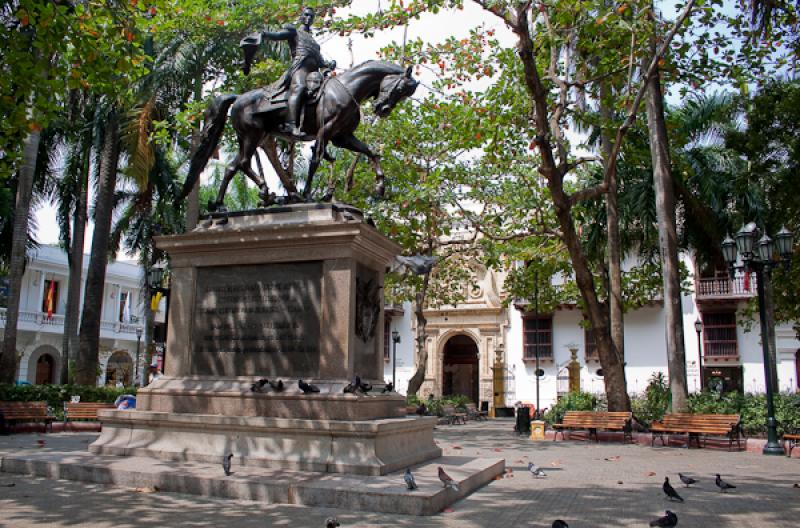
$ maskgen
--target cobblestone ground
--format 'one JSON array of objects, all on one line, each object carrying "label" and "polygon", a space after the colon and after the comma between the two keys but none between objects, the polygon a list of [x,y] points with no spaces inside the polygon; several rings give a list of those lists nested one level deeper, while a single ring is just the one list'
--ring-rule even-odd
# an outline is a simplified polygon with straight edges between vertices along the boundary
[{"label": "cobblestone ground", "polygon": [[[550,526],[554,519],[563,518],[572,528],[589,527],[645,526],[667,508],[677,513],[680,527],[800,527],[800,486],[800,460],[713,449],[656,448],[607,442],[594,445],[580,440],[533,442],[513,434],[510,420],[437,427],[436,440],[447,454],[473,456],[504,457],[512,473],[484,487],[435,517],[415,517],[201,498],[193,496],[162,493],[138,493],[124,489],[0,473],[0,527],[119,527],[142,526],[198,527],[227,526],[232,528],[282,526],[321,528],[327,516],[337,516],[343,527],[402,526],[485,527]],[[16,435],[0,438],[0,455],[16,450],[16,446],[36,444],[36,440],[49,438],[48,447],[57,444],[57,435]],[[670,504],[660,489],[665,475],[670,477],[686,502]],[[738,488],[728,493],[718,493],[712,478],[717,471]],[[533,479],[526,469],[529,459],[547,470],[547,479]],[[689,473],[701,482],[690,490],[679,486],[678,472]]]}]

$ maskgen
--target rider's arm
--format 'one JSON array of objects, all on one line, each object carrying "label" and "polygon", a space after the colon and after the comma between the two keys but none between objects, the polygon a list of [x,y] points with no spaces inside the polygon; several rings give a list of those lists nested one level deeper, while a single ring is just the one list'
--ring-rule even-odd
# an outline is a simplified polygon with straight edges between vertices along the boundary
[{"label": "rider's arm", "polygon": [[282,40],[288,40],[296,36],[297,32],[296,28],[290,25],[286,25],[281,30],[272,32],[273,31],[263,31],[261,35],[263,39],[275,41]]}]

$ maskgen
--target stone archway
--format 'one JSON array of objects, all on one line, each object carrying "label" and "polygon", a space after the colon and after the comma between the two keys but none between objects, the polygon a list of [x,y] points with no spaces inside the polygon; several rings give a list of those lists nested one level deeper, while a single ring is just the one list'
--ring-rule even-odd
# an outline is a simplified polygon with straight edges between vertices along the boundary
[{"label": "stone archway", "polygon": [[448,339],[444,346],[442,356],[442,396],[462,394],[468,397],[476,404],[479,400],[479,361],[478,344],[470,337],[464,334],[458,334]]},{"label": "stone archway", "polygon": [[51,345],[41,345],[34,350],[28,359],[26,380],[32,384],[55,384],[59,383],[62,364],[60,351]]},{"label": "stone archway", "polygon": [[125,350],[116,350],[109,358],[106,365],[106,385],[116,385],[119,381],[125,386],[132,385],[134,373],[133,372],[133,361],[129,353]]}]

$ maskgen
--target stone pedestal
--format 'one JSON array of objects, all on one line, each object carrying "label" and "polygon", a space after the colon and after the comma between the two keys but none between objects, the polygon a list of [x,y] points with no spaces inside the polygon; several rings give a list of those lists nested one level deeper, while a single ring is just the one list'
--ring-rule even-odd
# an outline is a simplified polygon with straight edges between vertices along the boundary
[{"label": "stone pedestal", "polygon": [[[383,282],[385,270],[400,248],[363,221],[360,212],[347,206],[309,204],[230,215],[226,223],[212,222],[185,235],[156,238],[157,246],[169,254],[171,267],[171,293],[165,376],[138,392],[137,410],[100,413],[104,433],[89,449],[96,454],[143,454],[170,459],[217,460],[230,451],[244,464],[378,475],[441,455],[431,436],[436,420],[405,418],[405,398],[395,393],[383,393]],[[357,375],[375,387],[370,394],[343,394],[344,387]],[[284,390],[253,392],[250,388],[257,379],[283,380]],[[298,387],[299,378],[320,388],[320,393],[304,394]]]}]

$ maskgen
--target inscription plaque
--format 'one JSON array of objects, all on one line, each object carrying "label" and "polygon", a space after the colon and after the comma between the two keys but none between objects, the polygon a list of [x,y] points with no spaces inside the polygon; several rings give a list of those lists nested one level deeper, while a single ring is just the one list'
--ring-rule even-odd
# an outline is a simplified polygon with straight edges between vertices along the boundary
[{"label": "inscription plaque", "polygon": [[198,268],[194,309],[192,373],[198,375],[249,376],[317,377],[319,371],[321,286],[322,266],[321,262],[302,262],[289,264],[270,264]]}]

